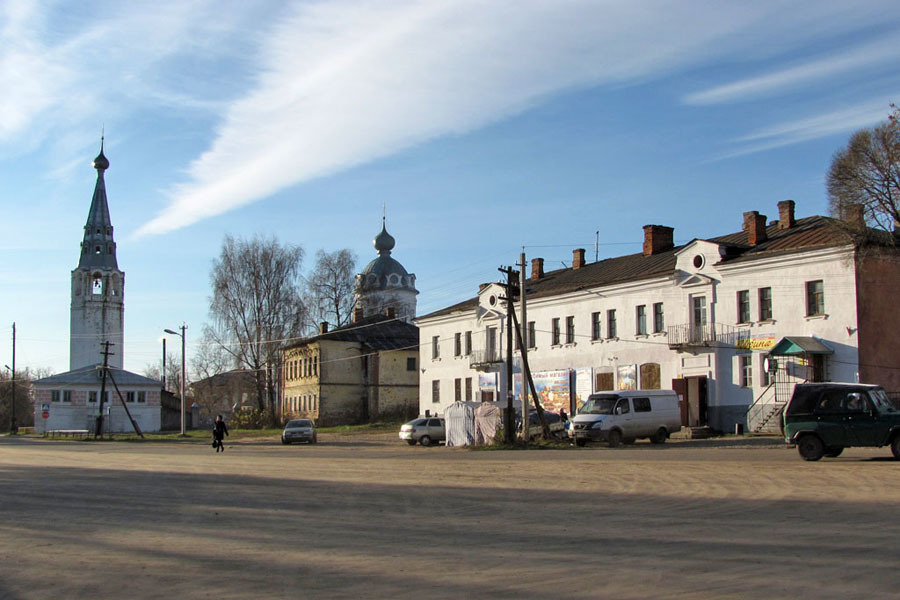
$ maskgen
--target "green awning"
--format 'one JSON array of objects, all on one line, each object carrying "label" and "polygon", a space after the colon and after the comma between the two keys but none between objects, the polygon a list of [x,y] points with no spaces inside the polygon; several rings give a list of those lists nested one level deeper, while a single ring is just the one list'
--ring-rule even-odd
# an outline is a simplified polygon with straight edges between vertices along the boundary
[{"label": "green awning", "polygon": [[808,354],[833,354],[833,350],[826,345],[820,340],[814,337],[796,336],[782,338],[767,354],[774,356],[792,356]]}]

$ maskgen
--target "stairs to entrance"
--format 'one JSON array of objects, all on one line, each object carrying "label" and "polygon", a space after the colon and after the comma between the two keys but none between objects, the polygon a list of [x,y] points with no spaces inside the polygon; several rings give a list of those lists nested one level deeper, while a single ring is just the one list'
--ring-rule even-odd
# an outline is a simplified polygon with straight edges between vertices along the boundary
[{"label": "stairs to entrance", "polygon": [[766,404],[759,420],[750,430],[754,433],[765,433],[777,435],[781,433],[781,415],[786,402],[773,402]]}]

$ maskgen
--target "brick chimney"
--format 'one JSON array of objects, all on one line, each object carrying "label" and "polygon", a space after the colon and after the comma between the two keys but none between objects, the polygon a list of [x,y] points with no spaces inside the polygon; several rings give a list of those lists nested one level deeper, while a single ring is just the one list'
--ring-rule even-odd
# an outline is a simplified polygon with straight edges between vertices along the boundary
[{"label": "brick chimney", "polygon": [[395,316],[395,308],[393,307],[387,307],[385,310],[385,315],[389,318],[394,318]]},{"label": "brick chimney", "polygon": [[572,269],[578,269],[585,266],[585,249],[581,248],[573,250],[573,254]]},{"label": "brick chimney", "polygon": [[362,307],[357,307],[353,309],[352,321],[355,323],[362,320],[364,316],[364,311]]},{"label": "brick chimney", "polygon": [[645,225],[643,228],[644,232],[643,253],[644,256],[651,256],[670,249],[674,247],[673,236],[674,229],[670,227],[659,225]]},{"label": "brick chimney", "polygon": [[786,200],[778,202],[779,217],[778,226],[778,230],[789,229],[795,225],[795,219],[794,215],[795,203],[793,200]]},{"label": "brick chimney", "polygon": [[765,215],[761,215],[756,211],[743,212],[743,231],[747,232],[748,236],[748,242],[752,247],[767,240],[766,223],[767,220]]},{"label": "brick chimney", "polygon": [[319,334],[324,334],[328,332],[328,322],[324,321],[320,323],[319,328]]},{"label": "brick chimney", "polygon": [[530,280],[536,280],[542,278],[544,275],[544,258],[535,258],[531,260],[532,264],[531,275]]},{"label": "brick chimney", "polygon": [[841,207],[841,219],[853,230],[861,231],[865,228],[864,207],[860,204],[849,204]]}]

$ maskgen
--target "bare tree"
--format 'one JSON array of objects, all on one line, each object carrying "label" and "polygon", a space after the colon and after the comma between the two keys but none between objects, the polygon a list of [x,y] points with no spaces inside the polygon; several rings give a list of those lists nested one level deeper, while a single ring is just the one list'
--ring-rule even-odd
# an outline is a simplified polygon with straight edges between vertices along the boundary
[{"label": "bare tree", "polygon": [[235,363],[254,372],[258,408],[263,411],[268,407],[273,418],[283,341],[300,335],[306,311],[301,297],[300,274],[303,252],[300,247],[280,244],[274,237],[265,239],[258,236],[248,241],[226,236],[219,258],[214,261],[211,276],[213,294],[210,303],[211,324],[205,328],[204,335],[234,359]]},{"label": "bare tree", "polygon": [[23,371],[16,369],[15,386],[13,385],[11,373],[5,369],[0,369],[0,431],[7,431],[11,422],[13,387],[15,391],[15,406],[16,422],[19,427],[34,426],[34,407],[32,401],[31,385],[33,381],[40,378],[39,373],[27,369]]},{"label": "bare tree", "polygon": [[310,329],[314,330],[320,322],[327,321],[337,327],[350,323],[354,302],[355,273],[357,257],[350,249],[343,249],[329,253],[322,250],[317,251],[315,268],[307,279],[305,299],[309,311]]},{"label": "bare tree", "polygon": [[858,130],[851,138],[846,148],[842,149],[835,154],[827,178],[828,193],[832,215],[845,219],[855,213],[871,226],[900,234],[900,108],[891,104],[892,111],[887,120],[871,129]]},{"label": "bare tree", "polygon": [[[165,376],[165,389],[176,394],[180,391],[181,370],[181,362],[180,357],[167,351],[166,353]],[[162,382],[163,380],[163,368],[162,359],[155,363],[147,364],[144,368],[142,374],[147,377]]]}]

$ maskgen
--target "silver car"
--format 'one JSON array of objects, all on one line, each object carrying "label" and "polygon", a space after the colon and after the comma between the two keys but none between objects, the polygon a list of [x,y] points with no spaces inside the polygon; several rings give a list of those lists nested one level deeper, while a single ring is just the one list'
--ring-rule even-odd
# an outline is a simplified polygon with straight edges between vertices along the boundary
[{"label": "silver car", "polygon": [[403,425],[399,433],[399,438],[406,441],[409,445],[413,446],[419,443],[424,446],[428,446],[446,439],[445,428],[445,422],[443,418],[431,417],[426,418],[418,418]]},{"label": "silver car", "polygon": [[306,442],[313,444],[317,443],[317,438],[316,427],[312,420],[303,418],[305,419],[291,419],[285,426],[281,438],[282,444],[290,444],[296,442]]}]

